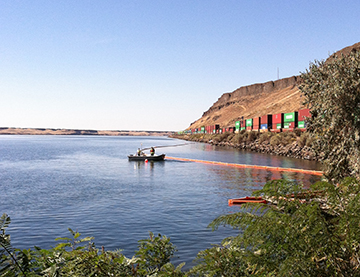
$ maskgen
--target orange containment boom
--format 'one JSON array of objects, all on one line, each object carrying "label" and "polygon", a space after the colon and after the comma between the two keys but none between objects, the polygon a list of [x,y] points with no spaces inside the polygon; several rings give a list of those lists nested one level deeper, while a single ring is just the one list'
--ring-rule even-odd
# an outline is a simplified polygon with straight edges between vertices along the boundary
[{"label": "orange containment boom", "polygon": [[238,204],[251,203],[262,203],[266,204],[267,202],[266,200],[261,198],[262,197],[250,197],[246,196],[248,197],[233,199],[229,199],[228,201],[228,205],[230,206]]},{"label": "orange containment boom", "polygon": [[308,170],[302,169],[290,168],[286,168],[276,167],[266,166],[250,165],[242,164],[228,163],[211,161],[201,160],[192,159],[182,158],[171,157],[167,156],[166,159],[171,160],[175,160],[193,162],[203,163],[216,165],[229,166],[243,168],[248,168],[264,170],[276,171],[295,172],[299,173],[315,175],[322,176],[324,172],[320,171]]}]

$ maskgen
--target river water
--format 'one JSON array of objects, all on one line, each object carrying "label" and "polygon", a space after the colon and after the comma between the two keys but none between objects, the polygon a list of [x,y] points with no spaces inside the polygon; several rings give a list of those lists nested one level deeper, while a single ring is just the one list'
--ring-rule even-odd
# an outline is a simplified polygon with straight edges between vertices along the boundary
[{"label": "river water", "polygon": [[0,213],[7,213],[12,221],[7,231],[11,236],[13,246],[19,248],[31,248],[35,245],[46,249],[56,245],[55,237],[69,237],[68,227],[78,231],[84,236],[94,236],[97,248],[103,246],[108,250],[122,249],[126,256],[131,257],[137,249],[137,241],[148,237],[148,232],[159,233],[168,236],[178,249],[173,263],[187,262],[186,268],[192,266],[192,262],[198,252],[220,242],[225,236],[235,235],[237,231],[224,227],[214,232],[206,227],[212,220],[221,215],[238,211],[240,207],[228,206],[227,199],[243,197],[262,187],[268,180],[280,178],[295,180],[306,185],[318,181],[319,177],[306,174],[273,172],[256,169],[246,169],[198,163],[169,160],[162,162],[129,162],[126,155],[136,152],[138,147],[165,146],[170,147],[156,149],[158,154],[165,153],[169,156],[222,162],[298,168],[320,170],[319,163],[288,158],[235,150],[231,148],[217,147],[202,143],[191,143],[181,146],[172,146],[185,143],[184,141],[163,137],[111,137],[89,136],[0,136]]}]

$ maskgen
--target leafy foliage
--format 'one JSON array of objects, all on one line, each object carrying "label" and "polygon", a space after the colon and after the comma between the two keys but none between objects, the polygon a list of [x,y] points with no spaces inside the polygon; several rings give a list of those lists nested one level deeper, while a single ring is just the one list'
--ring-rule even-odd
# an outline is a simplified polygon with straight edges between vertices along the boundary
[{"label": "leafy foliage", "polygon": [[184,274],[181,270],[184,264],[180,264],[177,268],[170,263],[170,257],[174,254],[175,248],[167,237],[159,234],[156,238],[151,232],[149,239],[141,240],[139,243],[138,257],[127,258],[119,251],[106,251],[102,246],[102,250],[97,249],[92,241],[93,237],[88,237],[80,239],[81,234],[70,229],[71,238],[58,238],[57,241],[66,241],[57,244],[57,246],[48,250],[35,247],[35,250],[25,250],[13,249],[10,242],[10,236],[5,234],[5,230],[10,223],[10,219],[5,213],[0,219],[0,226],[2,233],[0,237],[0,276],[85,276],[171,276],[175,277],[184,276]]},{"label": "leafy foliage", "polygon": [[[255,193],[271,200],[275,205],[246,205],[241,212],[222,216],[213,221],[211,227],[215,229],[222,225],[229,225],[242,231],[237,237],[225,239],[223,244],[230,248],[240,249],[238,268],[242,269],[243,275],[262,276],[360,276],[360,235],[359,231],[360,217],[360,183],[354,179],[346,179],[336,187],[327,182],[319,182],[313,185],[310,191],[304,190],[297,185],[287,181],[281,180],[272,181],[266,184],[263,189]],[[209,252],[203,260],[202,264],[209,274],[220,267],[215,265],[216,259],[212,259],[213,254]],[[221,274],[208,276],[221,276]]]},{"label": "leafy foliage", "polygon": [[10,216],[3,214],[0,219],[0,276],[25,276],[27,271],[29,271],[30,263],[29,256],[30,250],[17,250],[12,247],[10,240],[10,235],[6,234],[6,229],[9,225],[11,221]]},{"label": "leafy foliage", "polygon": [[259,143],[268,142],[270,142],[271,138],[275,135],[274,134],[273,132],[264,132],[266,133],[261,133],[259,137]]},{"label": "leafy foliage", "polygon": [[149,239],[141,240],[139,242],[139,249],[136,253],[136,255],[139,259],[138,266],[139,264],[139,272],[145,275],[150,275],[160,271],[161,267],[170,262],[170,259],[173,255],[176,249],[170,241],[170,239],[165,236],[161,236],[159,233],[156,237],[151,231]]},{"label": "leafy foliage", "polygon": [[280,134],[276,134],[270,138],[270,145],[274,146],[282,144],[281,136]]},{"label": "leafy foliage", "polygon": [[346,56],[338,56],[326,62],[322,61],[316,61],[310,65],[309,69],[301,75],[303,82],[299,87],[305,97],[305,102],[304,104],[311,107],[311,117],[308,126],[314,137],[314,149],[318,155],[322,155],[323,159],[325,175],[331,181],[336,182],[344,177],[351,176],[360,177],[360,51],[353,52]]},{"label": "leafy foliage", "polygon": [[243,250],[240,249],[231,245],[224,243],[222,246],[214,247],[199,252],[196,261],[199,263],[189,271],[190,276],[207,276],[211,277],[220,276],[247,276],[251,271],[246,263],[244,263],[245,259],[244,260]]},{"label": "leafy foliage", "polygon": [[308,147],[312,145],[314,140],[312,136],[311,136],[309,132],[302,132],[298,140],[298,143],[300,147],[308,146]]},{"label": "leafy foliage", "polygon": [[12,258],[11,253],[13,253],[13,250],[10,241],[10,235],[5,234],[6,229],[10,223],[10,217],[9,217],[5,214],[3,214],[0,219],[0,232],[1,230],[0,239],[0,274],[2,275],[7,271],[12,269]]}]

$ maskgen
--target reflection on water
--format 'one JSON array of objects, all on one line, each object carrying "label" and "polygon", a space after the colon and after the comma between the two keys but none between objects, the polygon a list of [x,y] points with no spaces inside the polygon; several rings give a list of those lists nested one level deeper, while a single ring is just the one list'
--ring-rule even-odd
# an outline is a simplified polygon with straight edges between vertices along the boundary
[{"label": "reflection on water", "polygon": [[213,161],[230,163],[243,164],[266,166],[289,168],[296,168],[312,170],[320,170],[320,163],[304,160],[286,157],[254,152],[243,150],[238,150],[231,147],[224,147],[201,143],[195,143],[197,144],[192,144],[186,147],[176,149],[172,149],[172,154],[168,153],[168,156]]},{"label": "reflection on water", "polygon": [[321,177],[309,174],[298,173],[294,172],[286,172],[263,170],[258,169],[240,168],[231,167],[223,166],[218,166],[208,165],[207,170],[211,172],[211,175],[217,175],[220,179],[226,181],[222,183],[225,189],[229,190],[236,191],[237,195],[233,195],[231,191],[230,192],[229,198],[236,198],[246,196],[248,196],[255,190],[261,189],[265,183],[272,180],[281,179],[285,179],[296,183],[302,185],[306,188],[317,181],[321,180]]}]

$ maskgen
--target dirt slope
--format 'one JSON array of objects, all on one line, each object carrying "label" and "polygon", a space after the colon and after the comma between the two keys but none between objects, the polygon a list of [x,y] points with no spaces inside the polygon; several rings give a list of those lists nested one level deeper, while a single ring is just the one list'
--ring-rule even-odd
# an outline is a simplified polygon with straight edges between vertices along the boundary
[{"label": "dirt slope", "polygon": [[190,128],[196,128],[215,124],[219,124],[223,127],[231,126],[235,126],[235,121],[240,120],[242,116],[245,119],[263,115],[284,112],[291,112],[297,110],[302,107],[300,97],[300,93],[297,87],[297,77],[293,76],[294,77],[279,80],[274,82],[269,82],[261,84],[256,84],[240,88],[231,93],[225,93],[206,112],[204,112],[202,117],[191,125]]},{"label": "dirt slope", "polygon": [[[218,124],[222,127],[228,127],[235,126],[235,121],[240,120],[242,117],[246,119],[269,114],[283,113],[296,111],[300,109],[305,108],[302,103],[301,94],[297,86],[300,81],[299,75],[274,81],[241,87],[230,93],[224,93],[207,111],[203,113],[202,117],[191,124],[188,129],[211,125]],[[345,48],[335,53],[329,57],[329,60],[340,54],[346,55],[353,51],[360,50],[360,42]]]}]

